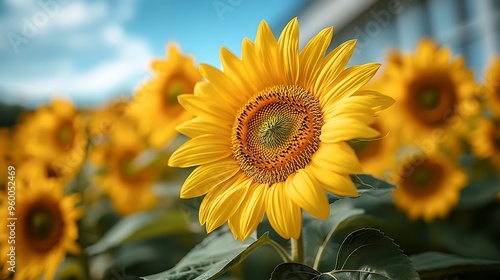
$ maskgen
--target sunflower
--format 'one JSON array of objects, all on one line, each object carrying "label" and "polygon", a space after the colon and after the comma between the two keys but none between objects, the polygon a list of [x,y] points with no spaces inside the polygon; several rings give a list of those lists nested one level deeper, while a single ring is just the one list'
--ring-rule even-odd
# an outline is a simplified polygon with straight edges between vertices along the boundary
[{"label": "sunflower", "polygon": [[500,170],[500,115],[495,118],[489,119],[484,118],[480,119],[477,129],[471,134],[470,140],[472,148],[473,153],[477,156],[481,158],[488,158],[495,165],[498,170]]},{"label": "sunflower", "polygon": [[168,45],[167,50],[168,54],[167,59],[153,61],[151,66],[154,72],[154,78],[143,85],[138,91],[129,108],[130,115],[138,119],[140,123],[139,129],[143,133],[150,136],[150,144],[155,147],[159,147],[165,145],[176,135],[175,126],[189,119],[193,116],[185,111],[179,104],[176,97],[181,94],[193,94],[195,83],[201,80],[201,75],[194,65],[192,57],[183,56],[175,45]]},{"label": "sunflower", "polygon": [[374,139],[358,139],[348,142],[354,150],[361,164],[363,171],[378,177],[384,177],[394,164],[394,155],[397,151],[398,147],[396,141],[396,137],[388,131],[386,124],[380,119],[378,119],[370,126],[381,133],[381,137]]},{"label": "sunflower", "polygon": [[299,32],[297,19],[293,19],[286,26],[277,41],[267,23],[262,21],[258,29],[255,44],[246,37],[243,41],[241,60],[223,47],[220,54],[223,67],[222,71],[207,65],[200,65],[201,74],[208,80],[197,83],[194,95],[181,95],[178,100],[184,108],[197,117],[178,126],[178,131],[191,138],[176,150],[169,160],[169,165],[179,167],[199,166],[188,176],[181,189],[181,199],[206,195],[200,206],[199,222],[210,232],[227,222],[236,239],[243,240],[253,232],[266,213],[271,226],[283,237],[297,239],[301,234],[302,209],[319,218],[328,218],[329,206],[326,191],[343,196],[357,196],[357,190],[348,175],[363,172],[353,149],[345,141],[360,138],[373,138],[379,136],[379,132],[369,126],[375,119],[375,115],[392,104],[394,100],[377,92],[358,90],[374,76],[380,65],[373,63],[344,69],[355,47],[355,41],[348,41],[324,56],[332,38],[333,28],[327,28],[321,31],[299,53],[298,48]]},{"label": "sunflower", "polygon": [[[82,216],[82,212],[74,205],[80,200],[77,194],[64,196],[63,187],[59,181],[36,176],[30,174],[17,181],[15,217],[15,237],[16,271],[13,279],[40,279],[43,275],[45,279],[53,279],[59,264],[64,260],[66,253],[78,254],[79,248],[76,242],[78,235],[77,220]],[[6,238],[9,234],[10,229],[4,226],[0,230],[1,238]],[[8,216],[7,207],[2,207],[2,220],[6,221]],[[8,255],[10,248],[7,246],[1,246],[2,256]],[[19,173],[19,178],[23,175]]]},{"label": "sunflower", "polygon": [[493,112],[500,113],[500,57],[497,57],[492,60],[491,64],[486,73],[486,85],[487,93],[486,100],[489,106]]},{"label": "sunflower", "polygon": [[136,134],[134,128],[122,123],[114,123],[110,136],[110,142],[96,147],[92,154],[93,161],[101,171],[97,174],[96,181],[110,197],[113,206],[118,213],[125,215],[150,209],[157,203],[157,197],[152,191],[152,186],[158,177],[159,170],[152,159],[148,157],[145,143],[141,137]]},{"label": "sunflower", "polygon": [[473,73],[464,67],[464,61],[461,57],[454,59],[450,59],[451,54],[449,49],[436,46],[431,40],[425,39],[420,42],[414,55],[404,55],[398,59],[391,58],[382,76],[384,80],[373,87],[393,97],[397,102],[385,115],[392,131],[400,131],[404,142],[420,146],[432,143],[434,148],[442,144],[450,149],[450,154],[458,154],[461,148],[459,140],[466,124],[465,119],[476,112],[479,108],[476,96],[477,86],[473,79]]},{"label": "sunflower", "polygon": [[87,141],[84,124],[73,105],[69,102],[55,99],[50,105],[42,107],[33,114],[28,116],[24,119],[16,130],[17,149],[21,151],[24,157],[32,157],[45,162],[47,166],[50,166],[56,177],[61,179],[71,177],[77,172],[81,165],[85,156],[85,149]]},{"label": "sunflower", "polygon": [[130,105],[128,100],[124,98],[119,98],[113,100],[107,104],[103,108],[99,108],[96,110],[91,110],[87,112],[88,122],[88,127],[89,133],[91,137],[91,143],[95,145],[105,142],[107,137],[111,134],[114,124],[126,121],[132,126],[136,126],[136,120],[129,117],[126,113],[128,106]]},{"label": "sunflower", "polygon": [[437,218],[444,218],[458,202],[461,189],[466,185],[468,179],[464,171],[459,168],[447,159],[438,154],[433,154],[415,153],[406,157],[399,165],[393,175],[392,181],[398,186],[393,192],[395,200],[395,204],[407,214],[410,219],[414,219],[423,218],[426,222],[430,222]]}]

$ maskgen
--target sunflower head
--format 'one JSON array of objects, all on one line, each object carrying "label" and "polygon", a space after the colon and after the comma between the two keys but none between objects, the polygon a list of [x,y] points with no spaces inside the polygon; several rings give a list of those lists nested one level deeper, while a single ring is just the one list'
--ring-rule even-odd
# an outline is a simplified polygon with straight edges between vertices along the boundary
[{"label": "sunflower head", "polygon": [[79,168],[83,161],[87,140],[84,124],[73,105],[69,102],[55,99],[50,105],[40,108],[33,114],[25,118],[17,128],[15,134],[15,138],[18,145],[17,150],[22,151],[22,157],[31,157],[45,162],[52,167],[59,178],[67,178],[72,176]]},{"label": "sunflower head", "polygon": [[[400,131],[403,141],[419,146],[425,141],[429,140],[438,144],[443,144],[454,154],[459,154],[462,148],[459,140],[466,128],[466,118],[478,112],[479,106],[477,96],[478,86],[474,81],[472,71],[465,68],[464,61],[462,57],[452,59],[450,49],[442,47],[438,47],[431,39],[423,39],[419,44],[414,54],[403,54],[401,58],[396,61],[391,59],[379,82],[375,83],[374,87],[392,96],[398,102],[385,116],[391,130]],[[406,122],[400,122],[403,117]],[[445,133],[435,133],[440,130]]]},{"label": "sunflower head", "polygon": [[487,158],[495,165],[497,169],[500,169],[500,116],[495,118],[489,119],[484,118],[480,120],[475,131],[471,135],[470,140],[472,148],[473,153],[480,158]]},{"label": "sunflower head", "polygon": [[460,189],[466,186],[467,181],[467,177],[465,173],[448,160],[441,156],[436,154],[426,154],[421,152],[417,152],[406,156],[396,169],[392,180],[399,186],[393,191],[396,205],[401,209],[406,212],[411,219],[423,218],[425,221],[430,222],[437,218],[444,218],[458,202]]},{"label": "sunflower head", "polygon": [[176,45],[172,44],[167,46],[167,59],[154,60],[151,65],[153,72],[153,77],[140,88],[130,105],[128,109],[129,114],[139,120],[139,128],[142,133],[149,136],[151,146],[158,147],[165,145],[176,135],[175,126],[192,117],[189,113],[184,110],[178,103],[178,96],[182,94],[192,94],[196,83],[201,80],[201,75],[195,66],[192,57],[182,55]]},{"label": "sunflower head", "polygon": [[[19,178],[16,199],[16,258],[17,264],[14,279],[38,279],[42,276],[46,279],[53,279],[58,266],[68,252],[75,254],[80,250],[75,241],[78,237],[77,222],[83,213],[74,206],[80,200],[78,195],[64,196],[63,187],[57,180],[38,177],[31,173],[29,177]],[[7,255],[9,248],[1,247],[2,255]],[[8,236],[7,229],[2,228],[2,236]],[[3,215],[7,215],[7,211],[3,211]]]},{"label": "sunflower head", "polygon": [[97,146],[92,152],[92,159],[99,169],[101,170],[96,178],[97,182],[109,196],[115,210],[122,215],[126,215],[149,209],[155,205],[157,201],[157,197],[151,190],[153,184],[158,177],[160,170],[155,161],[147,151],[147,146],[143,138],[136,134],[134,128],[124,123],[115,123],[108,142]]},{"label": "sunflower head", "polygon": [[201,64],[200,71],[206,80],[196,84],[194,95],[179,95],[179,104],[196,117],[177,127],[178,131],[192,138],[184,144],[170,157],[169,165],[180,167],[198,166],[187,178],[181,190],[181,198],[187,198],[205,195],[200,207],[200,224],[206,224],[208,233],[227,221],[235,237],[242,240],[249,236],[266,214],[272,227],[284,238],[298,238],[301,231],[302,209],[319,218],[328,218],[329,207],[326,191],[342,196],[357,196],[357,190],[348,175],[361,172],[361,168],[353,149],[345,142],[354,139],[379,137],[379,132],[370,126],[379,112],[393,104],[392,99],[377,92],[360,89],[374,76],[379,64],[369,64],[345,68],[354,49],[355,41],[349,41],[326,53],[332,37],[333,29],[327,28],[321,31],[300,52],[298,47],[299,35],[298,22],[294,18],[286,26],[277,41],[266,21],[261,22],[254,42],[244,38],[242,48],[242,58],[238,57],[225,48],[221,48],[222,71],[208,65]]}]

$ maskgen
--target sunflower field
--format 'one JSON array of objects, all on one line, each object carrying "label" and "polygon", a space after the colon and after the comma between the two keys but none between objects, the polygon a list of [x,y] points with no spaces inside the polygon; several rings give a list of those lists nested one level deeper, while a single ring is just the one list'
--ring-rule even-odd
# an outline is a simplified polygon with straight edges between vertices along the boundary
[{"label": "sunflower field", "polygon": [[[240,36],[238,50],[220,46],[217,66],[204,63],[174,40],[167,41],[164,56],[150,59],[150,76],[123,95],[96,106],[84,106],[58,95],[35,107],[1,113],[15,120],[0,127],[0,275],[2,279],[26,280],[144,279],[148,280],[217,279],[500,279],[500,54],[485,58],[484,77],[479,80],[462,53],[455,53],[450,46],[430,36],[422,36],[408,49],[394,47],[385,49],[382,63],[356,60],[361,38],[351,38],[336,44],[333,26],[326,26],[303,39],[301,17],[290,16],[280,30],[263,18],[254,26],[253,37]],[[213,1],[218,12],[245,9],[242,1]]]}]

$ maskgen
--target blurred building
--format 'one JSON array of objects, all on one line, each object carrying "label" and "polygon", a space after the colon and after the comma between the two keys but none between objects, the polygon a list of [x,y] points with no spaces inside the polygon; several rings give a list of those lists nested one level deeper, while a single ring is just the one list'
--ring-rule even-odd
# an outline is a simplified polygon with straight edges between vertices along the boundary
[{"label": "blurred building", "polygon": [[299,15],[301,27],[302,45],[306,42],[316,33],[325,27],[334,25],[335,29],[332,48],[344,41],[354,38],[358,39],[356,52],[351,61],[352,65],[374,61],[383,62],[389,49],[397,48],[407,52],[414,50],[417,43],[423,37],[431,37],[440,44],[449,46],[455,55],[461,54],[465,56],[468,66],[475,70],[476,78],[481,81],[484,68],[488,65],[489,59],[500,52],[500,0],[443,0],[439,1],[421,0],[392,0],[386,1],[364,0],[360,1],[322,0],[312,1]]}]

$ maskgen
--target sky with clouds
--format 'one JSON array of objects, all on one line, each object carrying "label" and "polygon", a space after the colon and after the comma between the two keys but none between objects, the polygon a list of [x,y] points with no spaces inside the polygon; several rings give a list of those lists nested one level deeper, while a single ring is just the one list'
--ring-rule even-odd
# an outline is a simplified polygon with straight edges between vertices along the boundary
[{"label": "sky with clouds", "polygon": [[307,0],[255,0],[152,0],[146,1],[130,0],[126,1],[40,0],[2,0],[0,4],[0,33],[3,38],[0,42],[0,102],[33,106],[47,102],[54,96],[72,99],[79,104],[99,104],[117,95],[130,94],[138,84],[149,76],[149,63],[151,59],[164,56],[166,43],[177,42],[184,53],[193,54],[195,61],[220,66],[218,57],[220,46],[224,45],[239,55],[243,38],[248,37],[253,40],[259,22],[264,18],[277,33],[306,4]]}]

